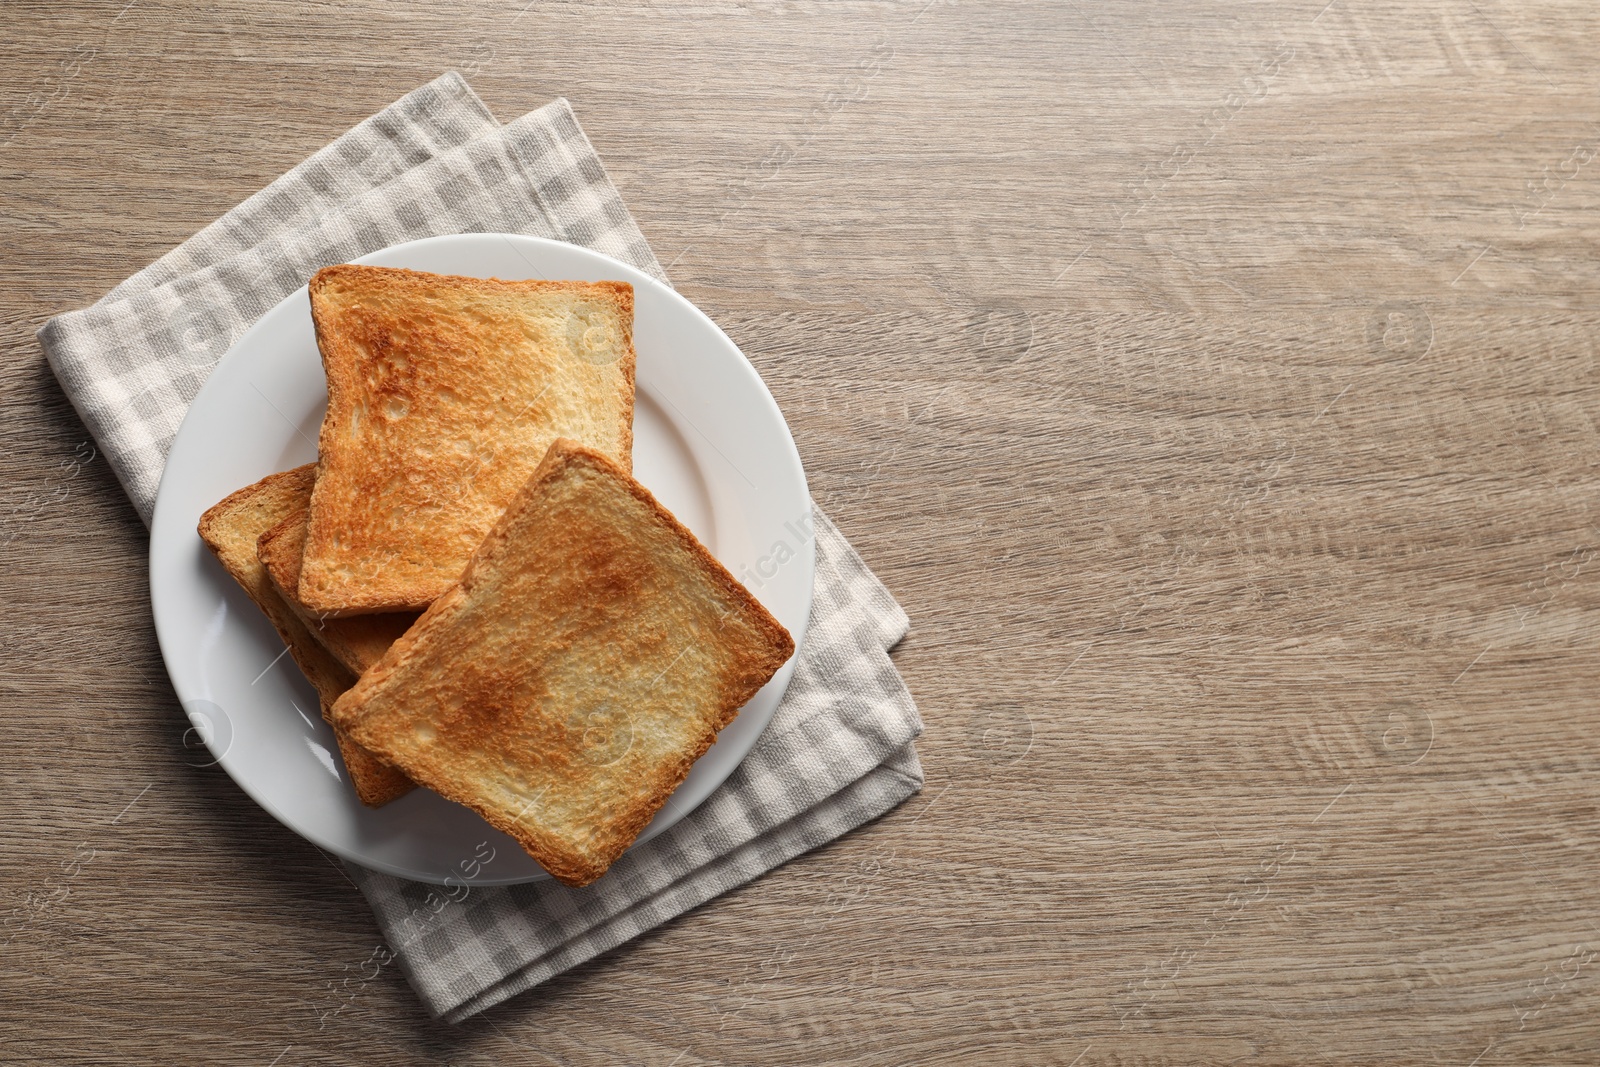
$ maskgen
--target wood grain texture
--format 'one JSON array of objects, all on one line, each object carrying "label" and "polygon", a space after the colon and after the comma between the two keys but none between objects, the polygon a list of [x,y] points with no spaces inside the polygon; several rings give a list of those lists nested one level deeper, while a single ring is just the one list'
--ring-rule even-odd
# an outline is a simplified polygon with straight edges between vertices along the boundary
[{"label": "wood grain texture", "polygon": [[[1596,465],[1600,78],[1589,56],[1600,12],[1577,1],[1127,3],[558,3],[63,4],[11,0],[0,50],[1,642],[1,1035],[7,1061],[280,1064],[1200,1063],[1594,1063],[1600,1046],[1600,891],[1597,820],[1600,544]],[[32,333],[48,315],[85,304],[363,117],[453,65],[504,119],[566,94],[676,283],[748,352],[789,416],[817,496],[909,610],[914,630],[895,656],[925,716],[926,793],[864,829],[457,1028],[427,1021],[395,967],[374,964],[375,924],[338,866],[268,817],[186,743],[148,619],[144,532],[44,365]]]}]

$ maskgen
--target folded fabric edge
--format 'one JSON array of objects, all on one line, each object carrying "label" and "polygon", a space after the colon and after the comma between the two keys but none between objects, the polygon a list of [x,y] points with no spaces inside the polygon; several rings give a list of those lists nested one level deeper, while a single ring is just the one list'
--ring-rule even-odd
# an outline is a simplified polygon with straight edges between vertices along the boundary
[{"label": "folded fabric edge", "polygon": [[[543,108],[514,120],[505,126],[508,147],[527,179],[540,208],[565,240],[599,251],[632,265],[670,286],[671,283],[576,117],[566,97],[558,97]],[[603,217],[612,230],[629,233],[625,243],[610,247],[588,228],[576,229],[562,222],[573,214],[562,209],[565,198],[587,194],[604,196]],[[572,189],[560,180],[562,168],[555,167],[550,160],[560,156],[572,162],[588,184],[580,189]],[[553,108],[549,122],[524,121]]]},{"label": "folded fabric edge", "polygon": [[[559,948],[476,993],[452,992],[449,987],[435,989],[420,983],[403,955],[398,956],[403,970],[427,1011],[453,1025],[616,947],[829,842],[838,839],[879,818],[921,790],[923,782],[891,767],[879,767],[851,783],[840,793],[760,837],[706,865],[604,923],[579,935]],[[826,821],[833,808],[850,807],[853,821],[843,827]]]},{"label": "folded fabric edge", "polygon": [[814,521],[818,526],[834,535],[840,550],[832,562],[845,578],[853,594],[857,595],[868,617],[874,620],[884,651],[894,648],[910,630],[909,615],[883,582],[865,562],[853,544],[842,533],[813,497],[811,501]]},{"label": "folded fabric edge", "polygon": [[[908,691],[886,654],[875,643],[864,642],[859,653],[879,660],[878,669],[894,676],[898,691],[874,696],[867,707],[850,714],[814,714],[782,730],[766,733],[733,774],[747,777],[761,772],[780,779],[802,766],[805,755],[828,751],[830,758],[829,769],[839,772],[833,780],[849,779],[878,765],[891,754],[920,737],[924,726]],[[826,788],[827,780],[805,774],[796,785],[801,796],[810,788]],[[851,741],[847,751],[841,751],[840,738],[847,736]],[[814,797],[821,800],[827,792]]]},{"label": "folded fabric edge", "polygon": [[[467,129],[455,129],[452,123],[478,123],[486,133],[500,125],[485,103],[458,72],[450,69],[432,81],[415,88],[353,126],[155,260],[117,284],[90,307],[96,307],[152,289],[190,271],[233,256],[270,235],[262,231],[253,242],[233,247],[218,239],[236,225],[255,226],[251,216],[264,213],[277,191],[335,160],[347,145],[397,119],[407,120],[434,139],[436,149],[446,149],[474,135]],[[186,270],[173,266],[187,251],[213,241],[219,246]],[[274,221],[273,228],[294,224]]]}]

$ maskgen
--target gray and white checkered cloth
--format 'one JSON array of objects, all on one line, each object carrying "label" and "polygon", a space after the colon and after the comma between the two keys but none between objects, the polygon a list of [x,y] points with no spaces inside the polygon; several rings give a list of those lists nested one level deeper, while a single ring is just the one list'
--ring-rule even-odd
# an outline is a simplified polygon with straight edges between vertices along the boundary
[{"label": "gray and white checkered cloth", "polygon": [[[321,268],[414,238],[464,232],[514,232],[563,240],[602,251],[666,281],[666,277],[564,99],[500,126],[461,77],[449,73],[368,119],[86,309],[52,318],[38,333],[51,367],[147,523],[168,449],[194,395],[218,360],[252,323]],[[810,629],[784,700],[754,749],[722,787],[674,828],[631,850],[598,883],[576,890],[548,881],[498,889],[464,884],[443,890],[350,866],[398,962],[431,1013],[458,1022],[875,818],[919,790],[924,778],[911,742],[922,730],[916,708],[886,653],[909,628],[906,614],[826,517],[814,509],[817,573]]]}]

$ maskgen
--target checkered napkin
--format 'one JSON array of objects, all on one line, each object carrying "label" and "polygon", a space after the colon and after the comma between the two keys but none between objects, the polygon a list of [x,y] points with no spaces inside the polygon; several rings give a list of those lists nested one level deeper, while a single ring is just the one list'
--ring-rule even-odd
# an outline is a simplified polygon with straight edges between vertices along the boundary
[{"label": "checkered napkin", "polygon": [[[166,455],[191,399],[215,363],[253,322],[325,264],[343,262],[401,241],[459,232],[513,232],[566,240],[610,255],[667,280],[564,99],[500,126],[463,80],[453,72],[410,94],[356,127],[91,306],[50,320],[38,333],[49,363],[147,523]],[[924,778],[911,742],[922,728],[915,706],[886,653],[909,628],[906,614],[825,516],[814,508],[812,522],[794,535],[816,541],[817,574],[810,629],[784,700],[756,746],[726,783],[676,827],[631,850],[599,882],[580,890],[547,881],[512,887],[477,887],[468,876],[449,888],[426,886],[351,866],[393,953],[431,1013],[460,1021],[877,817],[919,790]]]}]

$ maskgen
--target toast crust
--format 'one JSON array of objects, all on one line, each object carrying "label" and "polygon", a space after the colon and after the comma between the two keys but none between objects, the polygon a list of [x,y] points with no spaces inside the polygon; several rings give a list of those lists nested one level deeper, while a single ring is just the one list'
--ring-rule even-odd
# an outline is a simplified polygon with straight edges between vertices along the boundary
[{"label": "toast crust", "polygon": [[[310,464],[265,478],[235,492],[205,512],[198,525],[199,536],[223,566],[270,620],[296,663],[317,692],[325,716],[335,700],[355,682],[355,676],[323,649],[275,589],[255,553],[261,531],[279,522],[285,514],[304,507],[316,469]],[[376,808],[412,790],[414,784],[401,772],[364,749],[335,724],[334,731],[352,785],[362,802]]]},{"label": "toast crust", "polygon": [[378,660],[391,644],[415,622],[418,613],[389,613],[337,618],[320,617],[299,604],[296,598],[307,525],[307,511],[303,507],[261,535],[257,543],[257,555],[271,580],[275,592],[282,598],[313,637],[347,669],[358,676]]},{"label": "toast crust", "polygon": [[468,559],[558,435],[578,439],[630,469],[636,364],[633,340],[634,289],[626,282],[503,281],[346,264],[323,268],[309,282],[313,322],[328,384],[329,406],[319,434],[319,464],[296,600],[319,616],[422,610],[455,581]]},{"label": "toast crust", "polygon": [[[444,593],[331,710],[335,723],[440,795],[469,807],[512,837],[558,880],[577,887],[599,878],[656,814],[722,729],[795,651],[790,634],[650,493],[603,453],[559,439],[466,566],[458,583]],[[526,613],[506,632],[488,623],[508,611]]]}]

